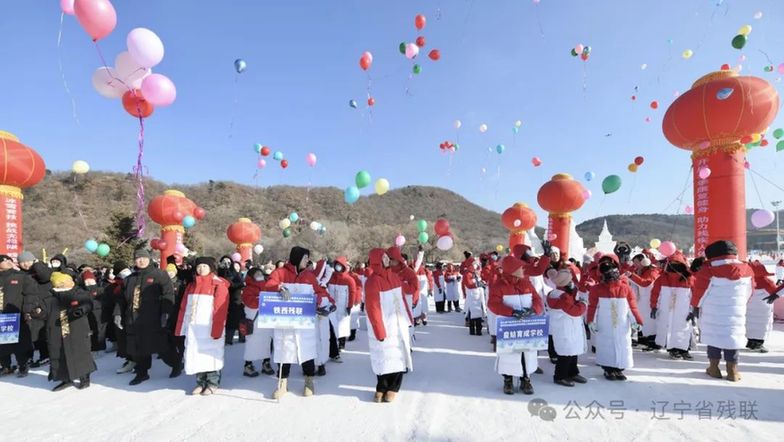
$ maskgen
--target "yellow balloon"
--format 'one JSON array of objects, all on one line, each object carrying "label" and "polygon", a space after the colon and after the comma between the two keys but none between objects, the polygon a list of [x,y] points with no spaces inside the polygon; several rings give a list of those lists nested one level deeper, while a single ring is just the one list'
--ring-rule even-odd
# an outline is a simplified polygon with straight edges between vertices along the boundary
[{"label": "yellow balloon", "polygon": [[755,134],[752,134],[751,136],[753,144],[754,143],[759,142],[761,139],[761,134],[757,134],[759,133]]},{"label": "yellow balloon", "polygon": [[743,36],[748,36],[752,30],[752,29],[751,25],[745,24],[747,25],[744,25],[739,29],[738,34],[745,35]]},{"label": "yellow balloon", "polygon": [[73,162],[72,169],[73,173],[78,174],[83,174],[87,173],[90,169],[90,168],[89,164],[85,161],[81,160],[78,160]]},{"label": "yellow balloon", "polygon": [[693,53],[694,52],[690,49],[687,49],[683,51],[682,56],[684,59],[688,59],[692,57]]},{"label": "yellow balloon", "polygon": [[390,184],[388,180],[384,178],[381,178],[376,181],[375,186],[375,191],[377,195],[383,195],[388,192],[389,188],[390,188]]},{"label": "yellow balloon", "polygon": [[661,245],[661,241],[658,239],[652,239],[650,242],[650,246],[655,249],[656,249]]},{"label": "yellow balloon", "polygon": [[291,223],[289,219],[288,218],[284,218],[279,222],[279,226],[281,229],[285,229],[289,227],[290,227]]},{"label": "yellow balloon", "polygon": [[629,164],[628,167],[627,167],[630,172],[634,173],[637,171],[638,167],[636,164],[632,163],[633,164]]},{"label": "yellow balloon", "polygon": [[499,244],[499,245],[496,246],[496,250],[499,254],[500,253],[504,251],[504,246]]}]

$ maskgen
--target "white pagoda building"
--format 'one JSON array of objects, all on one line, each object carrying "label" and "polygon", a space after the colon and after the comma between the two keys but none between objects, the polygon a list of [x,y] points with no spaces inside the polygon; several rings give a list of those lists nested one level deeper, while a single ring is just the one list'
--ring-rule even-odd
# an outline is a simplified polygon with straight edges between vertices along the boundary
[{"label": "white pagoda building", "polygon": [[616,241],[613,241],[613,235],[609,232],[607,223],[605,218],[601,233],[599,235],[599,241],[595,242],[595,249],[600,252],[605,253],[613,253],[616,245]]}]

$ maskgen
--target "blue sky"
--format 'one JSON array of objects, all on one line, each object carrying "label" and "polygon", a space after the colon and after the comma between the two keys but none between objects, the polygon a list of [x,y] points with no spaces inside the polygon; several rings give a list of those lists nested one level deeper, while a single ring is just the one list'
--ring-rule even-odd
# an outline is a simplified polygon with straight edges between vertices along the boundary
[{"label": "blue sky", "polygon": [[[779,74],[763,72],[768,56],[775,67],[784,61],[784,2],[716,0],[602,1],[532,0],[344,1],[116,1],[118,28],[99,44],[109,64],[125,47],[125,37],[133,27],[148,27],[159,35],[166,46],[165,60],[153,70],[169,76],[177,85],[178,99],[171,107],[158,109],[146,122],[145,163],[152,178],[175,183],[194,183],[214,179],[253,184],[257,159],[254,142],[283,151],[291,166],[284,171],[273,160],[258,174],[258,184],[325,185],[347,187],[361,168],[390,181],[393,188],[414,184],[446,187],[487,208],[499,211],[519,200],[535,206],[538,187],[556,172],[569,172],[581,179],[586,171],[594,171],[598,177],[586,185],[595,195],[576,215],[579,220],[612,213],[675,213],[691,202],[690,187],[682,205],[669,204],[682,192],[690,165],[689,154],[668,144],[661,132],[661,120],[676,91],[686,91],[694,80],[724,63],[743,66],[742,74],[760,75],[781,90]],[[86,159],[94,169],[128,172],[135,162],[138,123],[116,102],[99,96],[90,83],[92,72],[101,65],[94,46],[73,17],[65,16],[61,47],[57,47],[60,12],[57,0],[16,2],[4,0],[0,26],[0,58],[3,62],[1,129],[8,130],[41,153],[52,170],[69,169],[73,160]],[[772,146],[750,152],[752,170],[784,187],[777,174],[779,157]],[[412,40],[423,34],[428,42],[420,59],[422,74],[410,76],[412,62],[398,53],[398,43]],[[357,66],[362,51],[372,51],[371,90],[376,102],[371,114],[365,107],[368,75]],[[625,180],[620,191],[604,197],[600,188],[601,178],[615,172]],[[729,42],[743,24],[753,25],[747,46],[739,52]],[[757,177],[757,185],[764,203],[783,197],[781,190]],[[593,47],[587,63],[568,54],[578,42]],[[450,158],[440,153],[439,142],[459,140],[460,150]],[[57,64],[59,56],[77,109],[78,125]],[[646,162],[634,176],[625,167],[639,154]],[[414,15],[424,13],[429,21],[422,33],[414,29]],[[747,201],[756,208],[760,199],[747,177]],[[249,68],[238,77],[232,66],[236,57],[245,59]],[[319,157],[316,169],[308,169],[304,157],[311,151]],[[423,56],[432,48],[441,50],[442,59],[436,63]],[[516,119],[524,123],[515,137],[511,131]],[[680,57],[685,48],[695,51],[691,60]],[[537,155],[544,163],[535,169],[529,161]],[[352,98],[361,103],[358,110],[347,106]],[[507,146],[503,154],[494,152],[498,143]],[[490,129],[482,135],[477,128],[484,122]],[[452,126],[457,118],[464,124],[458,132]],[[653,99],[660,103],[658,111],[648,107]],[[783,115],[770,128],[784,126]]]}]

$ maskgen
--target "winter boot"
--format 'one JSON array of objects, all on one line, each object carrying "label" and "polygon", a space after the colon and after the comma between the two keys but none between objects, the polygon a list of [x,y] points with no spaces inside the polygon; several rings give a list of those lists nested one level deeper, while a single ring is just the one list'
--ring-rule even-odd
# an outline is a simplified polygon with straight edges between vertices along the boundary
[{"label": "winter boot", "polygon": [[126,360],[124,364],[118,369],[116,371],[117,374],[123,374],[128,373],[134,370],[136,364],[132,361],[128,360]]},{"label": "winter boot", "polygon": [[510,376],[504,376],[503,389],[504,394],[510,395],[514,394],[513,378]]},{"label": "winter boot", "polygon": [[268,359],[265,359],[262,361],[261,372],[266,375],[273,375],[276,373],[275,372],[271,365],[269,357]]},{"label": "winter boot", "polygon": [[50,362],[49,358],[39,358],[39,359],[31,363],[30,366],[32,368],[38,368],[49,364]]},{"label": "winter boot", "polygon": [[583,384],[587,383],[587,379],[579,374],[574,376],[571,379],[573,382]]},{"label": "winter boot", "polygon": [[218,389],[218,387],[213,385],[207,385],[203,390],[201,393],[201,396],[207,396],[212,395],[216,393]]},{"label": "winter boot", "polygon": [[150,379],[149,375],[146,373],[137,373],[135,377],[130,381],[129,385],[134,386],[138,385],[145,381]]},{"label": "winter boot", "polygon": [[571,380],[567,379],[556,379],[558,380],[554,380],[555,384],[561,385],[567,387],[573,387],[575,386],[575,382]]},{"label": "winter boot", "polygon": [[537,368],[534,372],[534,374],[542,374],[544,373],[542,369],[543,368],[538,367]]},{"label": "winter boot", "polygon": [[308,397],[313,396],[315,392],[314,383],[314,378],[311,376],[305,376],[305,384],[303,394],[303,396]]},{"label": "winter boot", "polygon": [[681,355],[682,359],[687,360],[693,360],[693,356],[690,354],[688,350],[681,350]]},{"label": "winter boot", "polygon": [[728,361],[726,362],[727,374],[726,379],[733,382],[736,382],[741,380],[740,374],[738,370],[738,366],[737,362],[732,362]]},{"label": "winter boot", "polygon": [[90,387],[90,376],[89,374],[79,378],[79,384],[75,387],[80,390]]},{"label": "winter boot", "polygon": [[534,391],[531,383],[529,378],[525,377],[521,377],[523,378],[520,378],[520,389],[524,394],[529,395],[533,395]]},{"label": "winter boot", "polygon": [[356,329],[352,329],[350,333],[350,335],[347,340],[350,341],[354,341],[356,338]]},{"label": "winter boot", "polygon": [[326,375],[325,365],[319,365],[317,371],[316,376],[317,376],[321,377]]},{"label": "winter boot", "polygon": [[246,361],[244,365],[243,377],[244,376],[254,378],[259,376],[259,372],[257,371],[256,370],[252,362],[253,361]]},{"label": "winter boot", "polygon": [[384,402],[390,403],[394,401],[396,397],[397,393],[398,392],[388,391],[384,396],[383,401],[384,399]]},{"label": "winter boot", "polygon": [[627,379],[627,378],[624,373],[620,370],[616,370],[615,373],[616,380],[622,381],[626,381]]},{"label": "winter boot", "polygon": [[605,369],[604,372],[604,376],[607,380],[614,381],[619,379],[616,377],[616,373],[614,370],[610,369]]},{"label": "winter boot", "polygon": [[682,355],[681,355],[680,351],[679,351],[675,349],[668,350],[668,351],[670,359],[676,360],[681,359],[682,359]]},{"label": "winter boot", "polygon": [[174,367],[173,367],[170,373],[169,378],[176,378],[178,377],[182,374],[183,366],[180,362]]},{"label": "winter boot", "polygon": [[288,392],[287,389],[287,378],[283,378],[279,380],[279,382],[277,388],[273,393],[273,399],[279,400],[281,398]]},{"label": "winter boot", "polygon": [[18,378],[22,378],[27,377],[29,373],[29,369],[28,364],[25,363],[20,365],[18,369],[17,376]]},{"label": "winter boot", "polygon": [[374,398],[373,401],[375,403],[381,403],[383,402],[384,394],[383,392],[375,392]]},{"label": "winter boot", "polygon": [[710,366],[706,369],[706,373],[713,378],[722,379],[723,377],[719,367],[720,359],[709,359]]},{"label": "winter boot", "polygon": [[69,381],[63,381],[52,389],[53,392],[58,392],[63,390],[69,387],[73,386],[73,383]]}]

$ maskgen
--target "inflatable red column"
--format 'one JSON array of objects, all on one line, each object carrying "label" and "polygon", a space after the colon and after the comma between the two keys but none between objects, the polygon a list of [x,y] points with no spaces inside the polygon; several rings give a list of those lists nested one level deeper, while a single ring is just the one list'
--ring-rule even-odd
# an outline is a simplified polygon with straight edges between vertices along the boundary
[{"label": "inflatable red column", "polygon": [[23,233],[22,201],[23,199],[22,188],[32,187],[43,179],[45,175],[45,163],[36,151],[24,145],[13,135],[8,132],[0,131],[0,193],[0,254],[4,254],[16,259],[19,253],[24,250]]},{"label": "inflatable red column", "polygon": [[153,221],[161,226],[161,240],[153,240],[152,244],[161,252],[161,264],[165,263],[168,257],[174,255],[180,264],[182,257],[182,247],[185,230],[183,222],[186,216],[191,216],[195,219],[202,219],[204,215],[204,210],[198,207],[180,191],[174,190],[166,190],[163,195],[156,196],[148,205],[148,214]]},{"label": "inflatable red column", "polygon": [[767,81],[757,77],[739,76],[730,69],[707,74],[695,82],[691,89],[676,99],[666,112],[663,122],[663,132],[670,143],[680,148],[692,151],[694,181],[694,228],[695,256],[703,256],[706,245],[718,240],[731,240],[737,245],[741,259],[746,258],[745,153],[745,145],[758,139],[775,117],[779,107],[779,95]]},{"label": "inflatable red column", "polygon": [[541,208],[549,212],[548,223],[548,240],[560,250],[564,259],[569,258],[569,237],[572,219],[571,213],[581,208],[585,201],[585,190],[581,184],[573,179],[570,174],[560,173],[555,175],[539,189],[537,200]]},{"label": "inflatable red column", "polygon": [[252,259],[252,252],[254,244],[261,238],[261,231],[259,226],[251,222],[250,218],[240,218],[235,222],[228,226],[227,231],[227,236],[232,243],[236,244],[237,250],[242,257],[241,264],[244,269],[246,260]]},{"label": "inflatable red column", "polygon": [[505,210],[501,217],[501,221],[505,228],[509,230],[510,234],[509,239],[509,246],[511,250],[516,244],[525,244],[525,232],[535,227],[537,219],[535,212],[524,203],[518,202]]}]

